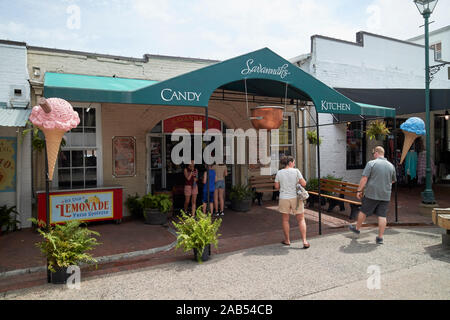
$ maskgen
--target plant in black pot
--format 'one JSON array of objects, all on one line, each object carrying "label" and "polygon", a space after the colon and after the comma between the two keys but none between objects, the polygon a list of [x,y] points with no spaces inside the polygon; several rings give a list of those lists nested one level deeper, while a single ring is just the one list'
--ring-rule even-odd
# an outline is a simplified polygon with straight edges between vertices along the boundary
[{"label": "plant in black pot", "polygon": [[[309,143],[313,145],[317,145],[317,131],[313,130],[309,130],[311,131],[307,131],[307,138]],[[322,142],[322,138],[319,137],[319,146]]]},{"label": "plant in black pot", "polygon": [[36,245],[47,259],[48,268],[51,273],[51,282],[55,284],[65,284],[68,277],[67,270],[69,266],[77,265],[81,263],[96,263],[97,261],[87,251],[93,250],[95,246],[100,244],[94,236],[101,236],[98,232],[93,231],[81,226],[79,221],[69,221],[64,224],[51,226],[47,228],[44,222],[34,219],[30,219],[33,223],[38,225],[38,231],[44,240],[40,242],[36,243]]},{"label": "plant in black pot", "polygon": [[250,187],[245,185],[236,185],[231,188],[231,191],[229,197],[231,201],[231,206],[232,210],[245,212],[250,210],[251,208],[252,202],[253,196],[254,198],[254,193]]},{"label": "plant in black pot", "polygon": [[367,132],[366,132],[370,140],[381,140],[385,139],[386,135],[390,134],[390,130],[386,127],[386,123],[384,121],[380,120],[376,120],[372,122],[371,122],[368,127]]},{"label": "plant in black pot", "polygon": [[18,213],[16,210],[16,206],[12,206],[4,205],[0,207],[0,234],[4,231],[8,232],[10,230],[14,231],[17,229],[17,225],[21,222],[17,220]]},{"label": "plant in black pot", "polygon": [[149,193],[140,199],[146,224],[158,225],[167,223],[167,215],[172,207],[172,201],[167,194],[161,194],[153,195]]},{"label": "plant in black pot", "polygon": [[196,216],[186,215],[182,209],[181,212],[181,216],[178,217],[178,222],[173,222],[177,235],[177,242],[176,249],[183,247],[184,253],[193,249],[195,258],[200,263],[208,260],[211,254],[211,244],[218,248],[218,239],[220,235],[218,231],[223,219],[218,218],[213,220],[211,213],[204,214],[201,207],[196,210]]},{"label": "plant in black pot", "polygon": [[128,210],[133,217],[138,218],[142,218],[143,216],[143,210],[142,203],[138,194],[137,193],[133,196],[134,195],[128,195],[125,204]]},{"label": "plant in black pot", "polygon": [[[307,184],[305,188],[307,191],[311,191],[318,192],[319,180],[316,178],[312,178],[307,181]],[[319,202],[318,201],[318,196],[316,195],[310,194],[310,197],[307,199],[308,207],[313,207],[315,203]],[[342,178],[339,178],[332,175],[328,175],[324,177],[322,177],[322,179],[335,180],[342,180]],[[331,192],[325,191],[326,190],[321,190],[321,194],[330,195],[332,195]],[[325,205],[326,203],[326,198],[322,197],[321,198],[321,205]]]}]

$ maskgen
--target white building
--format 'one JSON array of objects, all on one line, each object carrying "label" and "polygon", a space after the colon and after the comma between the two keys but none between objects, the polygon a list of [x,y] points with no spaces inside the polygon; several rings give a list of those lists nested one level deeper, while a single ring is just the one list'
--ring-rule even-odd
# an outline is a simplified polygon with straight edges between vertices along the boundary
[{"label": "white building", "polygon": [[21,227],[30,227],[32,223],[27,220],[31,217],[32,192],[31,187],[31,140],[29,135],[22,139],[22,132],[31,111],[30,106],[30,87],[28,82],[27,61],[27,49],[25,43],[0,40],[0,163],[0,205],[15,206],[20,215],[18,219],[21,223]]},{"label": "white building", "polygon": [[[424,49],[419,36],[414,43],[365,32],[357,32],[356,43],[317,35],[311,37],[311,52],[291,59],[290,61],[323,82],[357,102],[396,108],[400,122],[412,116],[418,116],[425,120],[424,75]],[[370,150],[382,141],[372,141],[362,138],[355,144],[355,139],[348,139],[352,132],[365,131],[365,121],[324,126],[320,128],[320,135],[323,140],[321,147],[321,176],[331,174],[356,183],[360,179],[363,167],[371,157]],[[436,72],[430,86],[431,90],[431,134],[432,148],[431,153],[441,177],[446,176],[450,171],[444,166],[449,152],[449,132],[448,124],[442,116],[446,109],[450,109],[450,73],[448,65]],[[449,57],[450,26],[432,32],[432,44],[441,43],[441,58]],[[329,114],[320,114],[320,124],[333,123],[333,116]],[[430,49],[430,67],[445,62],[434,58],[433,49]],[[447,146],[443,152],[434,143],[437,138],[445,141]],[[400,149],[403,136],[398,134]],[[389,148],[390,143],[387,139],[383,144]],[[441,120],[435,134],[435,124]]]},{"label": "white building", "polygon": [[[445,27],[435,30],[429,33],[429,44],[431,48],[435,50],[435,59],[437,60],[450,61],[450,25]],[[424,45],[424,34],[407,40],[407,41],[412,42],[418,44]]]}]

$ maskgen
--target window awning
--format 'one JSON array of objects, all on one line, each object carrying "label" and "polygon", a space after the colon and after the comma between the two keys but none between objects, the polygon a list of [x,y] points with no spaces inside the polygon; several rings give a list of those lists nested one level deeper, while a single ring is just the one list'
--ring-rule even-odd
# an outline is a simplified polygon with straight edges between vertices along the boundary
[{"label": "window awning", "polygon": [[318,113],[363,114],[392,114],[393,109],[356,103],[345,96],[294,65],[267,48],[259,50],[218,63],[160,82],[155,81],[52,73],[46,73],[44,85],[44,97],[59,97],[70,101],[122,103],[127,104],[160,105],[207,107],[211,96],[218,89],[231,90],[263,96],[300,99],[306,101],[313,101]]},{"label": "window awning", "polygon": [[396,113],[396,109],[395,108],[391,108],[378,106],[367,104],[361,103],[357,103],[360,105],[361,109],[361,115],[371,116],[391,118],[395,117]]},{"label": "window awning", "polygon": [[132,103],[130,100],[130,93],[136,90],[147,87],[158,81],[134,79],[111,77],[71,74],[56,73],[46,72],[44,82],[44,96],[48,98],[51,97],[58,97],[69,101],[86,102],[91,102]]},{"label": "window awning", "polygon": [[31,108],[24,109],[20,109],[8,108],[6,102],[0,102],[0,126],[15,127],[25,127],[27,121],[31,112]]}]

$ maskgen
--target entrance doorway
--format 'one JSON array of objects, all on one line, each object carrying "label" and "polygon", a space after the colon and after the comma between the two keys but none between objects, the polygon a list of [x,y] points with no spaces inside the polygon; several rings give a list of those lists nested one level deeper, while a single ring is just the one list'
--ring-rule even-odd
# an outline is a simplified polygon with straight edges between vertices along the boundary
[{"label": "entrance doorway", "polygon": [[436,165],[438,182],[443,183],[450,183],[450,120],[446,120],[444,114],[436,114],[434,118],[435,152],[435,161]]},{"label": "entrance doorway", "polygon": [[[165,130],[173,131],[173,117],[160,122],[147,134],[147,193],[152,193],[162,191],[171,191],[175,193],[181,193],[184,187],[184,164],[177,165],[171,161],[171,154],[173,147],[180,141],[171,141],[171,134]],[[228,175],[225,181],[227,193],[230,190],[234,182],[234,165],[227,165],[228,171]],[[220,120],[212,119],[217,122],[215,126],[219,126],[221,131],[225,133],[226,127]],[[195,164],[200,174],[204,171],[204,166],[201,164]],[[194,156],[194,143],[191,143],[191,151],[192,159]],[[202,142],[202,151],[210,142]],[[190,131],[188,122],[184,122],[188,131]],[[194,141],[194,134],[191,134],[191,141]],[[195,115],[184,115],[184,117],[191,117]],[[226,144],[224,139],[223,145],[225,149]],[[170,119],[172,123],[165,121]],[[176,117],[182,119],[180,115]],[[197,198],[201,201],[201,197]]]}]

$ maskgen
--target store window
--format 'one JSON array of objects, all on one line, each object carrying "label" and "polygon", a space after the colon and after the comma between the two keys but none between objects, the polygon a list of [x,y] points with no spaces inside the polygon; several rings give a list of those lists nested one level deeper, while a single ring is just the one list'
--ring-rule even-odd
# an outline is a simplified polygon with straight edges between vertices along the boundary
[{"label": "store window", "polygon": [[[284,117],[285,119],[283,123],[279,129],[279,142],[278,146],[279,154],[279,160],[284,156],[293,156],[295,159],[294,136],[294,118],[293,114],[289,114],[285,113]],[[278,145],[271,143],[271,149]]]},{"label": "store window", "polygon": [[347,123],[347,134],[346,132],[347,140],[346,147],[347,151],[346,162],[346,167],[349,171],[349,169],[363,169],[366,161],[365,157],[366,153],[366,149],[365,134],[364,135],[365,127],[365,121],[356,121]]},{"label": "store window", "polygon": [[98,183],[98,167],[99,163],[98,158],[98,154],[97,135],[98,109],[94,107],[86,107],[74,106],[74,110],[79,114],[80,120],[80,124],[69,132],[65,134],[66,144],[61,149],[59,157],[58,157],[56,186],[60,189],[66,189],[89,188],[97,187]]},{"label": "store window", "polygon": [[432,49],[434,49],[435,55],[435,60],[441,60],[442,54],[441,49],[442,51],[442,47],[441,42],[434,44],[429,47]]}]

